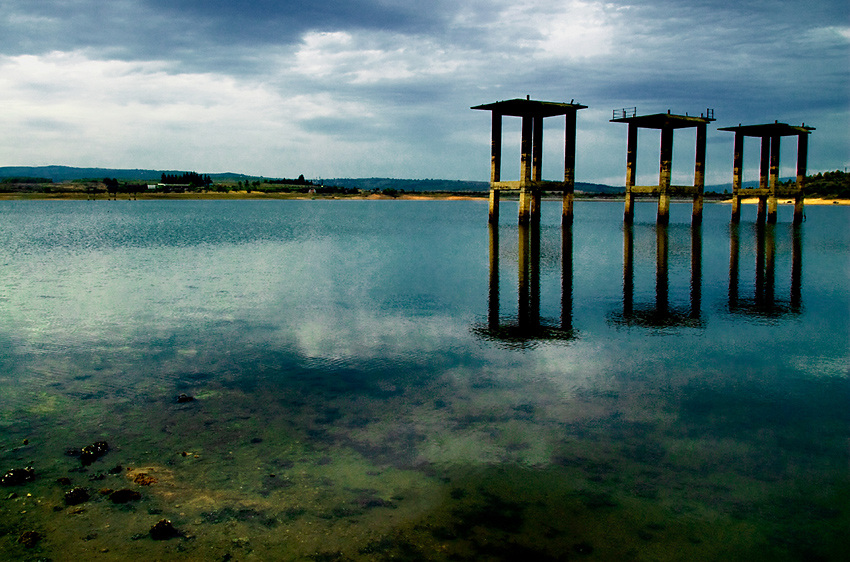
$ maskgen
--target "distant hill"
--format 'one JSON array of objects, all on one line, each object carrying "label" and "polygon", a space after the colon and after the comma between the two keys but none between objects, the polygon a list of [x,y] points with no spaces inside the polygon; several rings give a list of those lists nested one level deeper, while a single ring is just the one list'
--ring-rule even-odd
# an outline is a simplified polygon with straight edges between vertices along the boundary
[{"label": "distant hill", "polygon": [[[367,191],[390,189],[401,190],[408,192],[483,192],[489,190],[489,182],[483,181],[424,179],[365,178],[334,178],[332,179],[323,179],[322,183],[326,185],[335,185],[350,188],[355,188]],[[575,187],[576,191],[591,193],[616,194],[622,192],[623,188],[594,183],[576,182]]]},{"label": "distant hill", "polygon": [[[48,166],[14,166],[0,167],[0,179],[16,177],[27,178],[48,178],[57,183],[87,179],[99,180],[107,177],[125,181],[141,181],[158,182],[163,174],[172,175],[179,175],[192,170],[113,169],[109,168],[83,168],[54,165]],[[322,184],[363,190],[368,191],[389,189],[402,190],[406,192],[483,192],[488,190],[490,184],[485,181],[477,181],[430,179],[374,178],[336,178],[320,180]],[[622,193],[623,188],[594,183],[576,182],[575,189],[580,192],[608,194]],[[214,181],[238,181],[262,179],[264,177],[231,172],[206,174]]]},{"label": "distant hill", "polygon": [[[134,169],[85,168],[52,165],[50,166],[32,166],[0,167],[0,179],[12,177],[25,177],[48,178],[57,183],[68,181],[87,179],[100,179],[107,177],[127,181],[159,181],[163,173],[171,175],[179,175],[191,170],[156,170]],[[242,180],[247,178],[254,179],[254,176],[227,172],[225,173],[207,174],[214,180]]]}]

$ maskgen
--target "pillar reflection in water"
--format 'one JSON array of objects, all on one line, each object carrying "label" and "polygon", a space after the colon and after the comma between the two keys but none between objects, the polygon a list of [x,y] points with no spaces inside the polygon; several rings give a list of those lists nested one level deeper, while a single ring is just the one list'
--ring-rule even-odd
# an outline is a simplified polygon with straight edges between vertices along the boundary
[{"label": "pillar reflection in water", "polygon": [[651,327],[701,326],[701,295],[702,233],[700,224],[690,226],[691,241],[690,248],[690,302],[686,309],[674,306],[670,304],[669,257],[669,226],[661,224],[655,226],[656,263],[655,274],[655,303],[634,303],[634,226],[626,223],[623,227],[624,236],[623,255],[623,288],[622,313],[614,315],[614,321],[628,325],[640,325]]},{"label": "pillar reflection in water", "polygon": [[499,233],[498,226],[491,224],[489,228],[489,244],[490,258],[488,312],[487,327],[477,326],[472,330],[486,339],[498,340],[508,344],[522,346],[537,340],[570,340],[576,337],[573,327],[572,310],[572,287],[573,281],[572,268],[572,226],[568,224],[561,229],[561,305],[559,321],[547,320],[541,316],[540,264],[541,258],[541,244],[540,225],[533,222],[517,226],[518,243],[517,262],[518,272],[517,295],[517,314],[514,322],[500,316]]},{"label": "pillar reflection in water", "polygon": [[800,225],[791,226],[791,274],[789,295],[788,299],[776,299],[776,265],[777,257],[776,244],[777,224],[754,224],[755,262],[754,282],[752,296],[741,296],[739,287],[740,249],[740,226],[734,222],[730,227],[730,259],[728,301],[729,312],[764,317],[774,317],[789,313],[794,314],[801,312],[802,306],[801,294],[802,268],[802,236]]}]

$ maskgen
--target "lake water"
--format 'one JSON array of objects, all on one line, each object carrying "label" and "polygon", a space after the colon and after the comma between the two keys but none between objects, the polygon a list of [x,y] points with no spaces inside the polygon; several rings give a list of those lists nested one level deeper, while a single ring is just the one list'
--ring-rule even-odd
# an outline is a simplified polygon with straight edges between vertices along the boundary
[{"label": "lake water", "polygon": [[[790,206],[780,206],[779,224],[756,227],[754,207],[744,206],[741,225],[730,226],[728,205],[708,204],[701,229],[690,228],[690,205],[673,203],[669,228],[656,228],[653,203],[638,203],[634,227],[623,228],[622,203],[578,201],[572,229],[560,229],[560,205],[544,201],[541,228],[518,229],[515,203],[503,202],[501,227],[488,229],[486,201],[67,201],[0,203],[0,472],[32,466],[35,478],[0,488],[0,551],[7,560],[844,560],[850,543],[850,208],[807,207],[805,224],[793,227]],[[110,450],[89,465],[80,462],[79,448],[105,440]],[[154,541],[148,530],[161,519],[170,519],[180,536]],[[74,486],[87,488],[89,500],[70,506],[63,495]],[[108,490],[135,489],[142,498],[114,504]],[[26,530],[39,533],[31,548],[23,544]],[[196,399],[178,404],[180,393]]]}]

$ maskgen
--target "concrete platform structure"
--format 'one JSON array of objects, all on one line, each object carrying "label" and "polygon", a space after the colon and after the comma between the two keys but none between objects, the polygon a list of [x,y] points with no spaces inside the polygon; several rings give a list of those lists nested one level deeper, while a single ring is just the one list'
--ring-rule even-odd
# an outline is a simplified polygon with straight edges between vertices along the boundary
[{"label": "concrete platform structure", "polygon": [[[563,191],[563,201],[562,222],[572,223],[575,173],[576,112],[587,107],[573,102],[565,103],[530,100],[528,95],[526,99],[514,99],[475,106],[470,109],[492,111],[490,199],[489,223],[498,224],[500,191],[519,191],[519,224],[539,221],[540,199],[542,190]],[[543,181],[542,168],[543,118],[565,115],[565,138],[564,181]],[[522,117],[520,181],[501,181],[502,116]]]},{"label": "concrete platform structure", "polygon": [[[706,114],[699,117],[667,113],[638,116],[634,107],[614,111],[611,122],[628,123],[626,188],[624,218],[625,223],[633,223],[634,194],[658,195],[657,223],[665,225],[669,223],[669,207],[671,195],[685,194],[693,196],[692,224],[701,224],[702,216],[705,171],[706,129],[708,123],[714,121],[713,110],[709,109]],[[673,134],[676,129],[692,127],[697,128],[694,181],[692,186],[671,185]],[[639,128],[659,129],[661,133],[660,152],[659,181],[657,185],[647,186],[635,186],[638,142],[638,132]]]},{"label": "concrete platform structure", "polygon": [[[776,121],[770,124],[724,127],[717,130],[735,132],[733,166],[732,223],[740,222],[740,202],[742,197],[759,197],[757,223],[775,223],[777,219],[777,196],[793,197],[795,202],[793,222],[798,225],[803,219],[803,190],[806,173],[807,159],[808,135],[815,129],[804,124],[798,127]],[[780,188],[778,184],[781,136],[794,136],[798,137],[796,183],[789,188]],[[743,160],[744,140],[747,136],[761,138],[761,151],[759,188],[743,188]]]}]

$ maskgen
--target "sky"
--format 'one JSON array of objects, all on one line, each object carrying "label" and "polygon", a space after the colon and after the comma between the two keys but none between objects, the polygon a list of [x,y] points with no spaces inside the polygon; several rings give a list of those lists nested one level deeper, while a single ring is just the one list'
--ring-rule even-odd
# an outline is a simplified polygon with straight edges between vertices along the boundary
[{"label": "sky", "polygon": [[[733,134],[717,127],[778,122],[816,127],[809,140],[809,173],[850,167],[850,5],[844,0],[785,1],[779,0],[512,0],[252,0],[0,0],[0,166],[64,165],[82,167],[173,169],[213,173],[228,171],[268,177],[378,177],[489,180],[490,114],[469,107],[517,97],[588,105],[578,113],[576,180],[624,185],[626,125],[609,121],[615,108],[636,107],[639,115],[667,112],[696,115],[713,108],[716,120],[708,129],[706,183],[731,183]],[[563,117],[544,120],[543,179],[563,178]],[[693,183],[695,132],[678,130],[674,137],[673,183]],[[639,135],[638,184],[657,184],[659,133],[643,129]],[[519,179],[519,118],[504,118],[502,179]],[[795,175],[796,138],[786,136],[781,145],[781,176]],[[758,139],[745,143],[745,180],[758,178]]]}]

